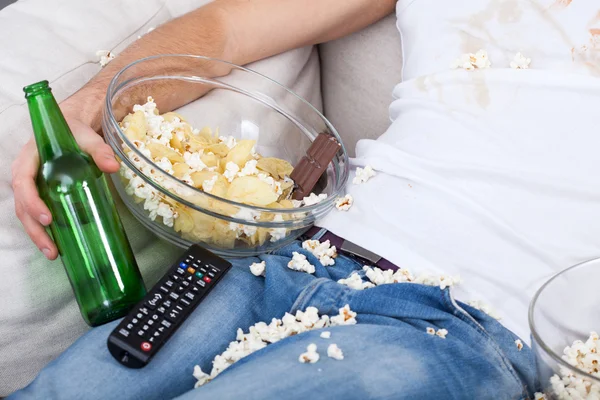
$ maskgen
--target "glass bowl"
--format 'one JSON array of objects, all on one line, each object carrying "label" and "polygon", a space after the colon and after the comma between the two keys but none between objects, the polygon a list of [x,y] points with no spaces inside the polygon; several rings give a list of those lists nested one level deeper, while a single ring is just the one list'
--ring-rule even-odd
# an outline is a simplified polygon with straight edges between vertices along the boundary
[{"label": "glass bowl", "polygon": [[[146,227],[159,236],[181,247],[197,243],[220,255],[234,257],[255,255],[271,251],[296,239],[335,206],[335,199],[343,194],[348,175],[348,155],[336,130],[324,116],[306,101],[282,85],[254,71],[219,60],[200,56],[182,55],[160,55],[146,58],[128,65],[113,78],[109,86],[103,113],[102,125],[105,137],[121,162],[121,171],[111,176],[117,191],[133,215]],[[297,208],[293,206],[273,208],[246,204],[219,197],[196,187],[190,182],[178,179],[162,164],[154,161],[135,141],[128,138],[119,123],[137,104],[142,105],[160,89],[169,89],[169,95],[155,99],[161,115],[171,110],[195,128],[216,132],[225,137],[233,136],[237,140],[248,139],[256,141],[255,152],[264,157],[277,157],[295,165],[305,156],[310,145],[320,133],[332,136],[342,145],[313,191],[317,194],[327,194],[326,198],[318,203]],[[134,177],[138,185],[132,189],[131,181]]]},{"label": "glass bowl", "polygon": [[[600,257],[574,266],[559,273],[546,282],[536,293],[529,307],[529,323],[532,334],[532,345],[536,358],[539,379],[547,398],[557,399],[600,398],[600,357],[600,340],[596,337],[591,338],[591,332],[600,332],[600,292],[597,287],[600,280]],[[598,343],[598,353],[596,353],[596,343]]]}]

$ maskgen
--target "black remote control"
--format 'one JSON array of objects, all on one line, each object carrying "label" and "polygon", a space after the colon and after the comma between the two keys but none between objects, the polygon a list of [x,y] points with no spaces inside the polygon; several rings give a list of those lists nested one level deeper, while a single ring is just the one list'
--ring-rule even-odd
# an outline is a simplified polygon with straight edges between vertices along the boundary
[{"label": "black remote control", "polygon": [[138,303],[113,331],[110,335],[107,342],[108,348],[113,357],[126,367],[133,368],[141,368],[145,366],[193,311],[202,300],[219,281],[222,277],[231,267],[230,263],[198,245],[192,245],[183,255],[169,270],[140,303]]}]

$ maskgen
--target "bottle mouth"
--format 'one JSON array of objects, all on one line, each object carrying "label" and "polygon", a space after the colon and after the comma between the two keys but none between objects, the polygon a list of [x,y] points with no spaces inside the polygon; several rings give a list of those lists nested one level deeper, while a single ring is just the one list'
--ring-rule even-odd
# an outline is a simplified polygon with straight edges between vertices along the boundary
[{"label": "bottle mouth", "polygon": [[49,82],[47,80],[43,80],[43,81],[38,82],[24,87],[23,90],[25,93],[25,98],[27,98],[38,93],[42,91],[51,90],[49,86]]}]

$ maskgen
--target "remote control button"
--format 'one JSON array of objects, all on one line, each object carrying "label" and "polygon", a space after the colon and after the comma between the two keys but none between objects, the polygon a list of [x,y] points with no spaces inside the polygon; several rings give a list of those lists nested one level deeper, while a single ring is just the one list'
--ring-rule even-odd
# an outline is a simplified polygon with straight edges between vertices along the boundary
[{"label": "remote control button", "polygon": [[161,332],[156,331],[155,333],[154,331],[153,337],[157,338],[161,336]]},{"label": "remote control button", "polygon": [[164,326],[160,326],[159,328],[158,326],[157,332],[161,333],[162,334],[166,329],[166,327]]},{"label": "remote control button", "polygon": [[133,329],[134,325],[132,323],[128,323],[130,324],[127,324],[126,329],[130,330]]},{"label": "remote control button", "polygon": [[162,314],[164,314],[166,311],[165,307],[162,306],[158,308],[157,311]]},{"label": "remote control button", "polygon": [[180,275],[184,275],[185,274],[185,270],[181,268],[179,268],[175,271]]},{"label": "remote control button", "polygon": [[172,303],[170,300],[166,300],[163,304],[164,307],[168,309],[169,308],[171,307]]},{"label": "remote control button", "polygon": [[144,307],[142,307],[138,310],[141,312],[145,315],[148,315],[149,311],[148,308]]},{"label": "remote control button", "polygon": [[204,282],[209,283],[212,281],[210,277],[206,276],[203,278]]},{"label": "remote control button", "polygon": [[150,300],[148,300],[145,304],[148,308],[153,309],[162,301],[163,297],[163,295],[159,293],[154,293],[154,298]]},{"label": "remote control button", "polygon": [[207,273],[207,269],[203,268],[200,269],[203,274],[206,274]]},{"label": "remote control button", "polygon": [[195,257],[192,255],[188,255],[188,256],[190,259],[194,259]]},{"label": "remote control button", "polygon": [[143,342],[140,346],[140,347],[144,352],[148,352],[152,349],[152,345],[148,342]]},{"label": "remote control button", "polygon": [[187,268],[187,264],[185,262],[181,262],[179,266],[179,267],[184,269]]},{"label": "remote control button", "polygon": [[178,275],[174,274],[172,276],[171,274],[171,279],[175,282],[179,281],[182,278]]},{"label": "remote control button", "polygon": [[160,291],[161,291],[166,294],[170,293],[169,292],[169,290],[163,286],[160,286]]},{"label": "remote control button", "polygon": [[134,325],[138,323],[139,322],[137,318],[133,318],[132,320],[132,324],[134,324]]},{"label": "remote control button", "polygon": [[154,343],[157,338],[153,337],[150,337],[148,340],[149,343]]},{"label": "remote control button", "polygon": [[119,332],[122,336],[127,337],[129,336],[129,331],[125,329],[120,329]]},{"label": "remote control button", "polygon": [[136,316],[137,319],[143,319],[144,315],[142,313],[138,313]]},{"label": "remote control button", "polygon": [[136,333],[139,335],[137,336],[144,337],[146,333],[144,330],[140,330]]},{"label": "remote control button", "polygon": [[174,309],[165,315],[165,318],[174,323],[176,322],[180,315],[180,313],[178,310]]},{"label": "remote control button", "polygon": [[211,270],[211,272],[208,272],[208,276],[212,279],[213,278],[215,278],[215,272],[214,274]]},{"label": "remote control button", "polygon": [[177,288],[177,292],[181,293],[182,292],[186,289],[185,288],[184,286],[180,286]]},{"label": "remote control button", "polygon": [[206,284],[203,280],[199,280],[195,283],[197,283],[197,285],[204,288],[206,285]]},{"label": "remote control button", "polygon": [[[180,301],[180,304],[183,304],[185,306],[189,306],[192,304],[189,301],[184,298],[183,297]],[[197,289],[196,287],[195,289]]]},{"label": "remote control button", "polygon": [[165,282],[165,286],[169,287],[167,288],[172,288],[174,284],[175,283],[171,280],[168,280]]},{"label": "remote control button", "polygon": [[145,331],[147,331],[149,329],[149,325],[145,324],[142,329]]},{"label": "remote control button", "polygon": [[159,318],[160,317],[156,314],[155,314],[151,316],[149,320],[149,322],[152,321],[157,321]]},{"label": "remote control button", "polygon": [[170,322],[166,320],[162,320],[161,323],[164,327],[169,328],[172,326],[171,322]]},{"label": "remote control button", "polygon": [[169,295],[169,297],[170,297],[174,300],[175,300],[179,299],[179,295],[175,293],[171,292]]},{"label": "remote control button", "polygon": [[182,281],[181,285],[184,287],[186,287],[186,288],[190,286],[190,282],[188,281]]},{"label": "remote control button", "polygon": [[147,325],[152,326],[154,324],[154,320],[150,319],[147,321]]},{"label": "remote control button", "polygon": [[189,268],[188,266],[187,271],[189,274],[193,274],[197,271],[194,268],[190,267]]},{"label": "remote control button", "polygon": [[183,310],[182,306],[178,305],[177,304],[175,308],[178,310],[180,311],[178,312],[183,312]]},{"label": "remote control button", "polygon": [[195,285],[192,289],[192,292],[197,293],[201,292],[200,291],[200,289],[196,286]]},{"label": "remote control button", "polygon": [[193,301],[195,299],[195,295],[189,292],[185,294],[185,297],[189,298],[188,299]]},{"label": "remote control button", "polygon": [[196,272],[195,276],[200,279],[203,278],[204,274],[201,272]]},{"label": "remote control button", "polygon": [[216,268],[212,267],[211,270],[212,272],[216,274],[216,272],[217,274],[219,270]]}]

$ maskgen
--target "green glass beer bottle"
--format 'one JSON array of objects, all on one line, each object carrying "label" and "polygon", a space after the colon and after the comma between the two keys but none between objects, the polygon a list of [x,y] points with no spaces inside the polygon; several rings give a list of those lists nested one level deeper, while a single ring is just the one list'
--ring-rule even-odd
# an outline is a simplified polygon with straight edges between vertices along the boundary
[{"label": "green glass beer bottle", "polygon": [[89,156],[80,150],[46,80],[24,87],[40,161],[40,166],[36,181],[40,195],[49,208],[53,218],[50,229],[68,276],[83,317],[90,326],[97,326],[125,315],[147,293],[132,251],[116,209],[104,175]]}]

